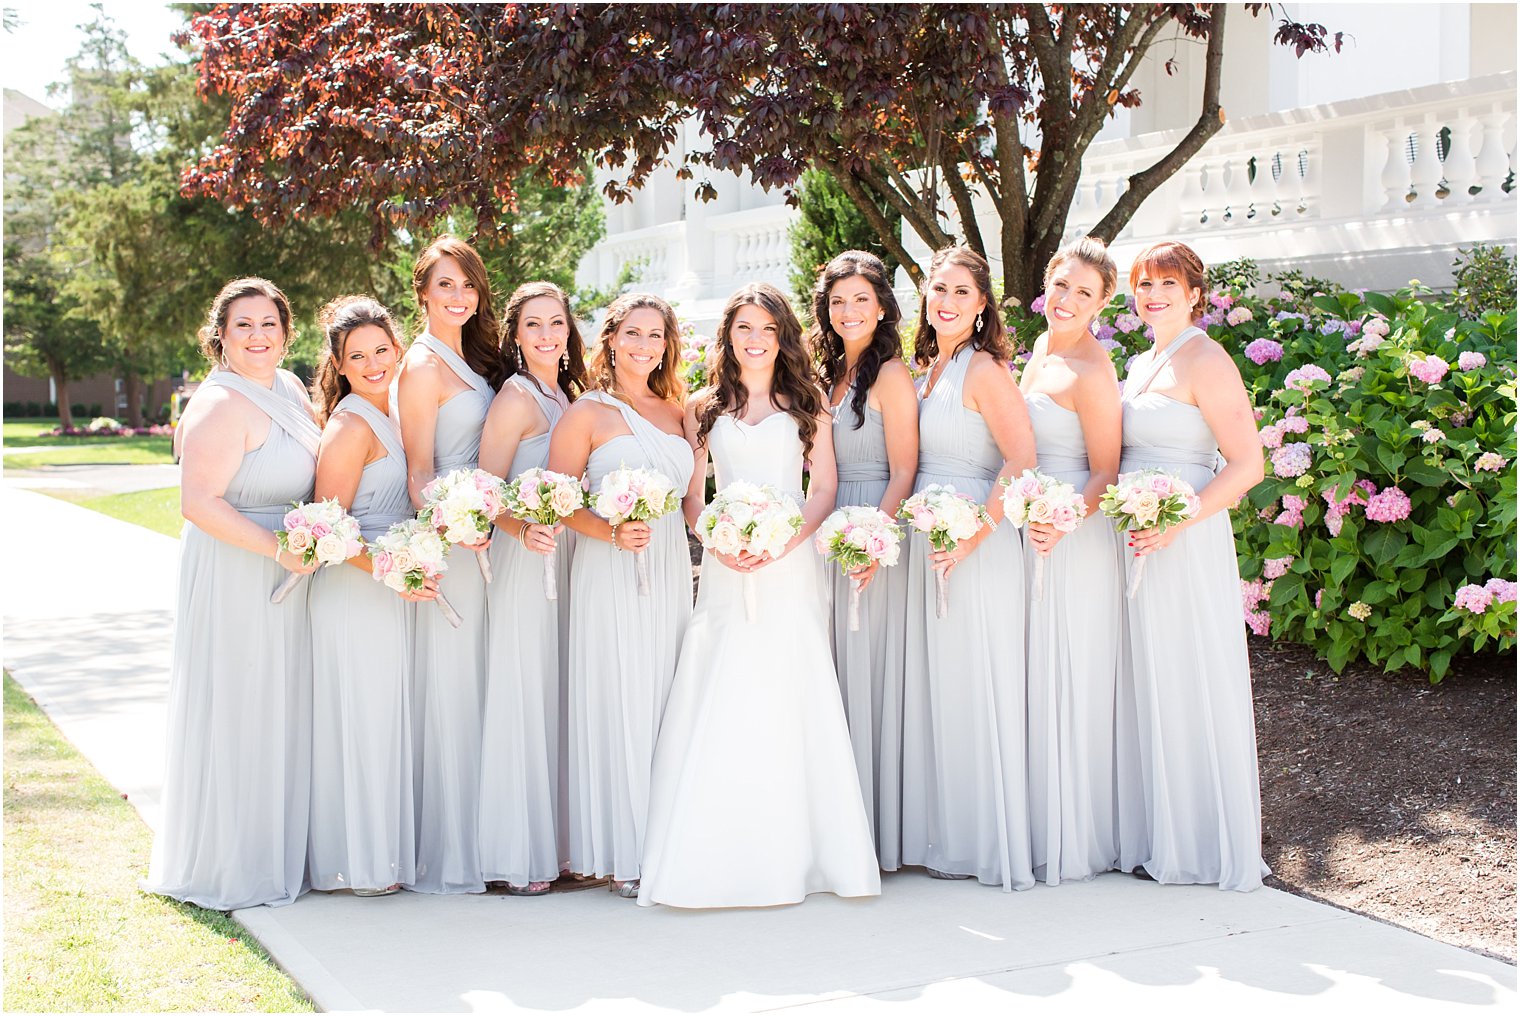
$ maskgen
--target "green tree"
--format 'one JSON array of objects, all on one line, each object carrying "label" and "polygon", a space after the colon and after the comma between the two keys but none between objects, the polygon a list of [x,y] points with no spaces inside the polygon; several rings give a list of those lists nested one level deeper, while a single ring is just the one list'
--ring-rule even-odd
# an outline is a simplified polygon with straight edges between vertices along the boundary
[{"label": "green tree", "polygon": [[58,274],[47,258],[23,254],[18,244],[7,244],[4,266],[4,352],[6,365],[23,376],[50,377],[53,381],[60,425],[73,426],[69,389],[69,382],[91,376],[108,366],[109,358],[97,326],[66,296],[60,293]]},{"label": "green tree", "polygon": [[[819,271],[835,255],[846,250],[860,250],[872,253],[881,258],[891,274],[896,272],[899,262],[882,244],[875,228],[831,175],[818,170],[807,170],[800,179],[797,194],[801,217],[791,228],[789,235],[791,254],[790,282],[797,306],[805,317],[811,317],[812,292]],[[880,214],[897,230],[901,216],[882,201],[879,207]]]}]

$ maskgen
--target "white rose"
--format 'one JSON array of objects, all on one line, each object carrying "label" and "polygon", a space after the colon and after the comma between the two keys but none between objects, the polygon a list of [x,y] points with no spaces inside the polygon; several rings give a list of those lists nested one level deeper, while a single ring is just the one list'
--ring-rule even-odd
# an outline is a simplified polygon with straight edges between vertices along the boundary
[{"label": "white rose", "polygon": [[401,592],[405,590],[405,582],[403,573],[399,570],[393,570],[384,576],[383,584],[394,591]]},{"label": "white rose", "polygon": [[580,505],[581,499],[579,489],[568,485],[561,485],[554,488],[552,496],[552,505],[557,515],[567,516],[573,513]]},{"label": "white rose", "polygon": [[310,530],[304,527],[298,527],[287,531],[286,547],[290,553],[301,555],[312,543],[312,536]]},{"label": "white rose", "polygon": [[437,564],[443,560],[446,552],[445,546],[436,533],[425,531],[414,535],[410,541],[407,550],[415,561],[424,564]]},{"label": "white rose", "polygon": [[719,553],[731,556],[737,554],[743,547],[742,535],[739,527],[733,523],[720,521],[714,525],[709,537],[710,545],[712,549]]},{"label": "white rose", "polygon": [[744,501],[734,501],[727,506],[727,512],[732,518],[735,524],[742,529],[748,525],[755,517],[754,507]]},{"label": "white rose", "polygon": [[1028,504],[1028,520],[1033,523],[1044,524],[1049,524],[1054,516],[1053,504],[1049,497],[1039,497]]},{"label": "white rose", "polygon": [[316,555],[319,561],[330,564],[339,563],[347,560],[347,541],[336,533],[330,533],[318,540],[316,546]]},{"label": "white rose", "polygon": [[392,553],[392,560],[396,574],[404,574],[415,570],[419,567],[417,559],[410,548],[400,548]]}]

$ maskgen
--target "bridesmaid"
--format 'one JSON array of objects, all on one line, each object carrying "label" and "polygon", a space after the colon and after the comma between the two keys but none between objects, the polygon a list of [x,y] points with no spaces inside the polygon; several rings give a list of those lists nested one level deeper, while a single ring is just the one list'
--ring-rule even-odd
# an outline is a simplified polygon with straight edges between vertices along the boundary
[{"label": "bridesmaid", "polygon": [[[490,551],[494,578],[488,591],[489,645],[500,650],[490,653],[482,743],[480,797],[480,856],[484,880],[505,883],[510,895],[535,896],[547,893],[567,855],[562,725],[569,591],[570,536],[562,528],[528,524],[504,514],[496,520],[504,538],[494,540]],[[535,282],[520,286],[508,300],[504,314],[504,354],[515,372],[499,390],[486,420],[480,451],[480,468],[509,479],[546,465],[551,431],[574,399],[586,389],[584,346],[562,289],[549,282]],[[544,555],[557,549],[558,600],[547,600],[543,587]]]},{"label": "bridesmaid", "polygon": [[[371,578],[369,555],[360,554],[345,567],[325,568],[311,580],[310,609],[313,629],[314,725],[310,846],[308,856],[312,889],[351,889],[356,896],[388,895],[414,879],[415,844],[410,695],[415,608],[407,601],[433,599],[437,586],[430,580],[419,593],[395,593]],[[317,461],[315,496],[337,499],[359,523],[365,539],[381,537],[391,525],[412,516],[400,431],[390,415],[390,390],[402,354],[389,313],[372,298],[351,296],[332,301],[321,313],[327,354],[319,366],[315,390],[325,427]]]},{"label": "bridesmaid", "polygon": [[[872,254],[849,250],[835,257],[822,272],[814,289],[814,330],[810,339],[828,395],[839,482],[836,503],[841,506],[874,506],[893,517],[911,491],[918,462],[918,412],[911,376],[901,357],[900,312],[885,265]],[[881,868],[892,872],[900,868],[903,646],[900,622],[906,606],[907,568],[894,566],[878,577],[875,564],[847,577],[832,563],[827,564],[833,595],[832,632],[835,662],[865,803]],[[848,610],[852,582],[862,586],[858,631],[849,631]]]},{"label": "bridesmaid", "polygon": [[[464,622],[455,630],[436,609],[417,612],[413,716],[417,830],[416,891],[435,893],[484,892],[478,849],[478,831],[481,728],[486,676],[486,585],[467,546],[455,548],[439,586]],[[413,273],[414,293],[427,325],[408,350],[399,375],[398,400],[411,504],[420,508],[422,488],[437,476],[455,469],[476,467],[484,419],[507,370],[498,348],[498,327],[484,264],[472,246],[449,235],[434,240],[417,259]]]},{"label": "bridesmaid", "polygon": [[1033,576],[1039,556],[1045,558],[1042,581],[1030,585],[1028,635],[1029,785],[1033,872],[1048,884],[1085,879],[1118,866],[1114,758],[1114,701],[1120,631],[1120,583],[1115,530],[1099,511],[1100,497],[1117,476],[1121,441],[1121,418],[1117,380],[1111,360],[1089,328],[1117,286],[1117,269],[1102,240],[1089,236],[1056,253],[1046,268],[1044,313],[1048,330],[1038,338],[1020,381],[1033,428],[1040,471],[1071,484],[1084,496],[1089,517],[1070,535],[1042,523],[1028,526],[1025,567]]},{"label": "bridesmaid", "polygon": [[169,697],[162,816],[144,889],[213,910],[292,903],[304,889],[311,770],[311,649],[306,582],[277,606],[269,598],[288,572],[307,573],[298,556],[280,550],[274,535],[292,501],[310,500],[320,433],[304,390],[293,374],[278,368],[291,336],[291,309],[285,295],[269,281],[248,277],[227,283],[214,299],[200,336],[202,349],[214,368],[189,404],[181,423],[183,535]]},{"label": "bridesmaid", "polygon": [[[913,536],[907,556],[908,590],[904,707],[902,864],[925,866],[934,878],[975,878],[1008,891],[1032,887],[1025,753],[1026,745],[1023,549],[1014,528],[987,526],[949,552],[932,552],[927,540]],[[951,247],[934,255],[920,308],[914,361],[927,368],[920,399],[920,451],[916,491],[936,482],[981,500],[996,523],[1002,521],[1000,478],[1014,476],[1035,464],[1035,450],[1027,410],[1009,369],[1009,347],[992,291],[987,261],[967,247]],[[948,616],[936,617],[935,571],[948,576]]]},{"label": "bridesmaid", "polygon": [[[586,508],[567,521],[579,536],[571,568],[568,684],[569,796],[569,863],[572,873],[612,880],[611,888],[625,898],[637,898],[655,743],[692,605],[692,573],[685,528],[679,510],[649,523],[630,521],[614,527]],[[627,294],[609,307],[589,370],[594,389],[575,402],[552,433],[549,469],[584,477],[593,496],[605,475],[623,466],[656,470],[685,492],[696,458],[684,435],[679,323],[668,303],[650,294]],[[646,554],[650,591],[638,593],[634,554]]]},{"label": "bridesmaid", "polygon": [[1252,891],[1270,871],[1261,859],[1259,784],[1247,646],[1238,603],[1239,576],[1229,508],[1264,478],[1262,455],[1251,403],[1232,356],[1192,323],[1205,312],[1205,267],[1195,252],[1180,242],[1164,241],[1140,251],[1129,273],[1139,315],[1154,331],[1153,349],[1135,359],[1124,385],[1121,472],[1153,467],[1171,472],[1193,485],[1203,503],[1196,517],[1163,533],[1150,530],[1128,533],[1127,567],[1148,556],[1137,594],[1122,601],[1129,638],[1120,673],[1118,740],[1120,867],[1162,882],[1218,884],[1220,889]]}]

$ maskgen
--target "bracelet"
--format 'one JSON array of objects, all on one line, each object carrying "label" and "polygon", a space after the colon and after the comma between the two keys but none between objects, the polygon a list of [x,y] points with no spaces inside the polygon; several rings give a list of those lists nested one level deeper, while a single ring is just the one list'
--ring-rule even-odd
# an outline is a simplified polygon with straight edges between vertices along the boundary
[{"label": "bracelet", "polygon": [[519,542],[524,549],[529,549],[526,540],[529,527],[529,523],[524,522],[517,535]]},{"label": "bracelet", "polygon": [[277,563],[279,562],[279,557],[281,550],[277,537],[272,555],[272,559]]},{"label": "bracelet", "polygon": [[618,524],[611,525],[611,542],[615,549],[620,552],[623,550],[618,541]]}]

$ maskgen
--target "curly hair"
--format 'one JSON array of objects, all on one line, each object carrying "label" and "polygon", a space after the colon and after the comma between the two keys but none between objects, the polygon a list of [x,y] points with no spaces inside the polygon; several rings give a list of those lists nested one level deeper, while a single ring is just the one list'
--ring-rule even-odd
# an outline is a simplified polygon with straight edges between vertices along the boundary
[{"label": "curly hair", "polygon": [[741,288],[730,297],[723,310],[713,349],[712,384],[704,390],[696,406],[699,444],[705,445],[707,436],[719,417],[725,414],[742,417],[747,409],[748,392],[741,380],[741,368],[733,349],[731,331],[736,314],[743,306],[756,306],[769,315],[777,325],[778,350],[771,382],[770,400],[772,405],[793,417],[804,445],[804,455],[810,454],[818,425],[817,415],[823,407],[822,395],[813,366],[803,342],[801,325],[786,298],[776,287],[766,283],[754,283]]},{"label": "curly hair", "polygon": [[522,284],[509,297],[503,313],[502,348],[509,371],[515,370],[524,374],[536,387],[539,380],[528,372],[517,343],[517,336],[524,306],[532,299],[543,297],[555,299],[560,305],[567,321],[568,333],[565,358],[561,361],[555,382],[571,402],[589,388],[585,356],[585,346],[574,316],[571,312],[566,294],[561,288],[551,282],[540,281]]},{"label": "curly hair", "polygon": [[600,330],[598,342],[587,368],[592,387],[627,402],[627,398],[617,388],[611,342],[624,321],[632,312],[642,309],[654,310],[663,317],[665,348],[659,366],[649,375],[648,388],[660,398],[680,405],[685,397],[685,383],[681,368],[682,341],[679,322],[672,307],[657,295],[632,292],[618,298],[608,308]]},{"label": "curly hair", "polygon": [[222,334],[226,327],[231,304],[241,298],[253,296],[267,297],[275,304],[287,348],[292,334],[292,314],[289,300],[279,288],[267,280],[256,277],[244,277],[227,282],[214,298],[208,310],[206,322],[198,331],[200,350],[212,366],[220,366],[223,352]]},{"label": "curly hair", "polygon": [[1143,271],[1155,277],[1172,277],[1182,280],[1188,288],[1198,289],[1198,296],[1192,307],[1194,318],[1201,317],[1207,310],[1208,285],[1205,265],[1200,257],[1191,247],[1179,241],[1160,241],[1149,246],[1137,253],[1129,271],[1129,282],[1132,292]]},{"label": "curly hair", "polygon": [[992,287],[990,268],[985,258],[969,247],[959,245],[942,249],[933,255],[920,298],[917,335],[915,340],[914,361],[921,366],[928,366],[939,353],[938,336],[928,318],[927,299],[929,288],[936,273],[945,267],[958,266],[968,270],[986,303],[980,328],[974,331],[969,341],[972,348],[990,353],[995,359],[1006,363],[1011,359],[1012,351]]},{"label": "curly hair", "polygon": [[351,295],[335,298],[319,311],[319,321],[323,329],[325,354],[318,367],[312,390],[320,421],[325,425],[338,404],[352,389],[348,379],[342,375],[340,367],[347,337],[356,329],[369,324],[382,328],[399,349],[400,345],[391,315],[380,303],[371,297]]},{"label": "curly hair", "polygon": [[826,392],[832,393],[834,387],[847,376],[844,341],[831,327],[828,305],[832,287],[841,280],[857,276],[866,279],[872,287],[882,312],[870,342],[857,363],[851,391],[851,409],[855,416],[854,430],[863,425],[868,394],[885,363],[901,355],[901,339],[899,331],[901,311],[890,284],[890,276],[883,262],[871,253],[853,250],[840,253],[828,263],[820,274],[813,291],[813,315],[815,323],[808,336],[808,342],[818,366],[818,373]]},{"label": "curly hair", "polygon": [[414,263],[412,278],[413,290],[419,308],[425,313],[425,292],[433,270],[442,257],[452,257],[458,263],[466,278],[476,289],[478,300],[476,312],[463,326],[461,337],[461,355],[470,368],[486,380],[493,390],[499,390],[507,375],[507,367],[500,348],[500,328],[494,308],[489,280],[483,260],[472,245],[446,233],[433,240]]}]

